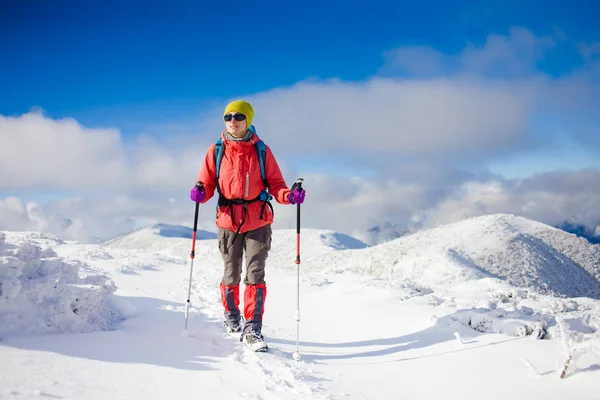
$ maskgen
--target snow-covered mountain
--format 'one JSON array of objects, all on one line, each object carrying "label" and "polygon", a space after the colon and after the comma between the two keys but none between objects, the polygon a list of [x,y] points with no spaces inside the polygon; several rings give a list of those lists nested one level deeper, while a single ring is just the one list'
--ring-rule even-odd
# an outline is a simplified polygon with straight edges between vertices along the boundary
[{"label": "snow-covered mountain", "polygon": [[[112,398],[149,399],[237,398],[256,399],[426,399],[431,398],[464,399],[466,387],[491,399],[571,398],[596,399],[600,377],[600,314],[599,247],[556,228],[510,215],[488,215],[432,229],[373,246],[334,231],[307,229],[301,230],[301,264],[296,266],[296,230],[275,230],[267,267],[268,291],[263,332],[271,348],[270,354],[254,354],[236,339],[223,335],[219,322],[223,311],[218,287],[222,273],[222,261],[214,234],[199,232],[191,283],[189,257],[191,244],[189,228],[159,224],[104,243],[83,245],[43,233],[3,231],[0,239],[0,396],[17,399],[46,397],[100,399]],[[183,332],[185,304],[191,286],[190,328]],[[298,269],[300,273],[300,322],[295,322]],[[566,381],[557,378],[568,356],[572,359]],[[291,359],[298,337],[301,361]]]},{"label": "snow-covered mountain", "polygon": [[[591,244],[587,240],[541,223],[510,215],[499,214],[473,218],[399,238],[379,245],[339,252],[325,251],[311,238],[316,236],[318,231],[307,232],[309,242],[305,247],[303,269],[323,273],[347,271],[397,284],[403,281],[411,281],[423,286],[441,290],[470,280],[488,277],[498,279],[515,286],[553,295],[572,297],[582,296],[600,299],[600,246]],[[289,265],[289,254],[283,259],[284,249],[293,238],[292,232],[281,231],[276,234],[281,237],[273,241],[274,254],[271,258],[276,265]]]},{"label": "snow-covered mountain", "polygon": [[[143,250],[152,249],[155,245],[158,239],[164,238],[163,243],[167,243],[171,239],[178,241],[178,239],[191,239],[193,234],[193,229],[181,225],[163,224],[155,224],[148,227],[141,228],[133,232],[110,240],[104,243],[105,246],[119,248],[123,248]],[[217,235],[215,233],[202,230],[197,230],[197,240],[216,239]]]},{"label": "snow-covered mountain", "polygon": [[591,244],[584,239],[547,225],[512,215],[498,214],[472,218],[400,238],[368,249],[360,253],[346,254],[340,253],[324,264],[337,268],[344,268],[346,258],[359,257],[364,261],[357,266],[360,272],[390,279],[410,279],[425,285],[442,287],[484,277],[496,277],[513,285],[538,291],[542,293],[573,297],[585,296],[600,299],[600,246]]}]

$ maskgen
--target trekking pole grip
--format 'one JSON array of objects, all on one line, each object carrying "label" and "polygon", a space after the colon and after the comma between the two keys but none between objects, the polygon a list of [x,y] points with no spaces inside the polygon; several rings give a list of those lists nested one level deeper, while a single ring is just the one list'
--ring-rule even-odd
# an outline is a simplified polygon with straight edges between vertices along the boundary
[{"label": "trekking pole grip", "polygon": [[[195,244],[196,238],[196,234],[198,221],[199,207],[199,203],[196,203],[195,206],[194,226],[193,229],[193,241]],[[201,181],[197,181],[195,186],[200,190],[204,189],[203,183]],[[192,252],[194,251],[194,247],[193,246]]]},{"label": "trekking pole grip", "polygon": [[[293,192],[296,188],[297,189],[301,192],[302,190],[303,178],[298,178],[291,188]],[[297,207],[297,234],[300,234],[300,222],[301,224],[300,216],[301,214],[300,209],[300,205],[298,202]]]}]

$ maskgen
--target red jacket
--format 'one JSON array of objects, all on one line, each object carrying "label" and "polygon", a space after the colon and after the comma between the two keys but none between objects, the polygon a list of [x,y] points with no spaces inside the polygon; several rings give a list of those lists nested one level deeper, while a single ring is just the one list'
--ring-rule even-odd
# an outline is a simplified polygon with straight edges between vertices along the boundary
[{"label": "red jacket", "polygon": [[[233,141],[226,139],[225,131],[222,132],[222,140],[225,146],[225,152],[221,161],[219,176],[219,184],[222,194],[228,199],[244,199],[251,200],[256,198],[264,188],[255,143],[260,139],[255,132],[248,141]],[[267,150],[265,165],[265,171],[269,192],[279,204],[290,204],[288,197],[290,191],[285,182],[276,160],[269,147],[265,146]],[[216,192],[215,143],[209,147],[198,175],[197,181],[202,182],[207,193],[203,203],[207,202]],[[268,205],[264,209],[263,219],[259,219],[264,202],[256,201],[247,205],[247,211],[244,223],[241,227],[240,233],[256,229],[273,222],[273,215]],[[230,206],[219,206],[217,214],[216,225],[221,228],[236,231],[242,222],[244,215],[243,204],[233,205],[233,221]]]}]

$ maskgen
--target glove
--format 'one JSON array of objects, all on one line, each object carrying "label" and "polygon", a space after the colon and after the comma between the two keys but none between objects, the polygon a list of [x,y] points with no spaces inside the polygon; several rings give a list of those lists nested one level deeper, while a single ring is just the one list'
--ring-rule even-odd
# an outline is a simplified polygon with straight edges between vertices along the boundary
[{"label": "glove", "polygon": [[294,187],[296,185],[294,185],[291,192],[289,193],[288,198],[291,204],[301,204],[304,202],[305,194],[306,193],[304,189],[300,188]]},{"label": "glove", "polygon": [[199,183],[191,190],[190,197],[191,200],[197,203],[201,203],[205,198],[206,194],[206,192],[202,184],[200,183]]}]

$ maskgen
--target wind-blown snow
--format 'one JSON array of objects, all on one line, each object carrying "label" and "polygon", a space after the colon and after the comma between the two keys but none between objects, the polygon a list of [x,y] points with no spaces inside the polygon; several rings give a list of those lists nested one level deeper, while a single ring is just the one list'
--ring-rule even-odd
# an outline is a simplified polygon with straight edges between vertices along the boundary
[{"label": "wind-blown snow", "polygon": [[116,289],[115,285],[107,276],[94,273],[79,262],[66,262],[58,256],[52,247],[62,243],[55,236],[46,234],[42,235],[23,233],[0,233],[0,337],[7,335],[28,334],[63,333],[69,332],[77,333],[108,329],[119,319],[119,314],[110,304],[111,295]]},{"label": "wind-blown snow", "polygon": [[[291,358],[296,346],[296,230],[275,230],[266,273],[268,290],[263,333],[272,350],[265,354],[254,354],[235,338],[223,334],[220,325],[222,310],[219,287],[223,263],[214,237],[197,240],[191,289],[190,329],[182,335],[189,283],[191,241],[180,226],[150,227],[100,245],[83,245],[43,234],[6,232],[1,244],[0,268],[9,265],[21,271],[18,295],[22,301],[9,303],[0,295],[0,311],[11,310],[11,322],[23,316],[27,322],[5,333],[0,345],[0,398],[78,398],[181,399],[212,398],[253,399],[464,399],[468,393],[480,393],[488,399],[597,399],[600,370],[600,301],[592,298],[598,289],[597,247],[545,225],[503,214],[466,220],[371,247],[333,231],[305,229],[301,231],[300,298],[300,363]],[[54,278],[103,296],[89,296],[88,313],[105,324],[76,322],[72,298],[52,289],[47,272]],[[65,332],[86,331],[90,333],[29,336],[53,332],[42,329],[30,331],[24,328],[54,318]],[[33,306],[43,316],[30,317],[25,295],[45,297]],[[558,377],[568,356],[571,363],[564,381]],[[27,292],[22,287],[30,283],[26,270],[38,277]]]}]

